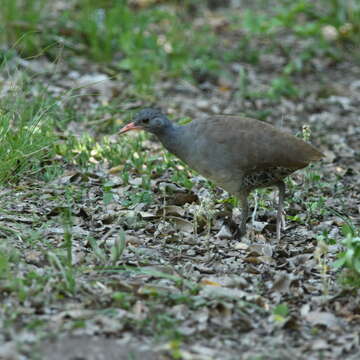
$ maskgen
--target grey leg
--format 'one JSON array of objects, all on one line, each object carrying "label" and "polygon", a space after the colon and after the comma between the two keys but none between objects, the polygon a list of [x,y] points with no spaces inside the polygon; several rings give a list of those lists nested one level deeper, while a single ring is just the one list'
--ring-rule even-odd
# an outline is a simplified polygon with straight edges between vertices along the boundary
[{"label": "grey leg", "polygon": [[283,218],[283,209],[285,193],[285,183],[280,181],[277,185],[279,192],[278,207],[277,211],[276,228],[277,241],[279,242],[280,241],[281,233],[281,229],[282,225],[283,227],[285,226],[285,222]]},{"label": "grey leg", "polygon": [[241,223],[238,230],[237,234],[237,238],[242,239],[240,238],[246,234],[246,224],[249,213],[248,200],[248,192],[241,192],[239,195],[240,204],[242,213],[241,214]]},{"label": "grey leg", "polygon": [[254,205],[254,209],[251,216],[252,220],[252,227],[254,227],[255,220],[258,206],[258,194],[256,190],[253,193]]}]

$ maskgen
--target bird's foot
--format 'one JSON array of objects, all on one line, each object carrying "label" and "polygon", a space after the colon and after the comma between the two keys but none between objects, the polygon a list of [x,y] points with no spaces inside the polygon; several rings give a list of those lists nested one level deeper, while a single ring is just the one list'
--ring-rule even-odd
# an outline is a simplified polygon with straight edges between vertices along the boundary
[{"label": "bird's foot", "polygon": [[246,234],[246,226],[243,226],[239,225],[241,226],[237,226],[235,230],[233,232],[233,236],[235,240],[241,241],[241,240]]},{"label": "bird's foot", "polygon": [[237,222],[230,218],[231,219],[227,219],[226,223],[232,235],[234,240],[240,241],[242,238],[242,237],[246,235],[246,223],[241,223],[240,226]]}]

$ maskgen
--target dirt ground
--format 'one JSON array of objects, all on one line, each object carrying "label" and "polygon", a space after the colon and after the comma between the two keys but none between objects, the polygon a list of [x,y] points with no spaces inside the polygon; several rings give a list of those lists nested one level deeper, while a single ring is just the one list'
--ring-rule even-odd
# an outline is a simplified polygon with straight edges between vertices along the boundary
[{"label": "dirt ground", "polygon": [[[339,280],[340,271],[331,266],[341,248],[341,228],[347,218],[358,228],[360,223],[360,68],[351,58],[335,64],[313,60],[311,70],[298,77],[295,84],[304,96],[294,99],[250,98],[238,95],[239,72],[246,71],[249,90],[259,91],[272,80],[283,63],[281,53],[263,54],[258,65],[242,63],[233,65],[233,78],[203,78],[195,85],[185,80],[160,79],[156,85],[153,102],[176,120],[187,116],[195,120],[214,114],[244,114],[258,118],[265,113],[267,122],[298,135],[306,124],[311,131],[310,141],[325,154],[324,160],[293,176],[288,185],[286,206],[287,226],[280,243],[276,244],[273,196],[267,191],[260,191],[256,196],[258,207],[253,231],[250,220],[247,236],[240,243],[232,238],[229,225],[232,217],[237,221],[239,214],[225,205],[228,195],[168,157],[153,137],[144,139],[139,149],[149,162],[173,161],[151,184],[152,201],[138,200],[127,205],[123,199],[142,195],[142,174],[134,171],[128,184],[124,184],[120,174],[101,162],[90,170],[66,164],[63,176],[48,183],[25,179],[16,188],[1,189],[1,208],[18,215],[2,215],[2,220],[15,231],[5,242],[19,251],[19,276],[26,274],[45,279],[41,289],[29,286],[30,295],[23,301],[9,293],[5,285],[1,288],[2,315],[0,359],[97,359],[250,359],[359,359],[360,307],[358,290],[343,286]],[[78,79],[102,74],[105,80],[96,88],[97,95],[82,98],[77,111],[84,111],[98,101],[112,101],[115,90],[125,84],[108,78],[101,67],[85,60],[78,64],[60,63],[53,74],[48,60],[42,58],[27,62],[53,93],[74,83],[74,71]],[[72,253],[76,274],[76,292],[56,287],[67,278],[48,256],[63,248],[66,230],[60,220],[69,186],[73,192],[72,209]],[[72,122],[64,135],[88,131],[96,140],[108,135],[111,143],[125,144],[130,138],[99,132],[92,124]],[[119,260],[110,265],[101,261],[101,254],[108,254],[123,230],[126,246]],[[192,180],[191,190],[174,180],[172,165],[183,171]],[[147,106],[146,100],[121,102],[123,109],[131,110]],[[113,201],[105,205],[103,195],[105,182],[112,182]],[[89,238],[94,238],[100,248],[95,247]],[[292,41],[283,33],[283,42]],[[9,316],[16,309],[13,323]],[[35,232],[41,241],[29,235]],[[83,91],[93,91],[91,85]],[[256,198],[251,198],[252,209]]]}]

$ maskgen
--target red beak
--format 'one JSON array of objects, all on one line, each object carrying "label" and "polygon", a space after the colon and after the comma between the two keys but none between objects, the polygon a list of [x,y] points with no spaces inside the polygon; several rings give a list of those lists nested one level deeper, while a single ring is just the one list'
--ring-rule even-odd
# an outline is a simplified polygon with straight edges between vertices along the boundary
[{"label": "red beak", "polygon": [[139,130],[144,129],[140,126],[136,126],[134,122],[132,122],[126,125],[122,128],[120,129],[119,134],[123,134],[123,133],[133,130]]}]

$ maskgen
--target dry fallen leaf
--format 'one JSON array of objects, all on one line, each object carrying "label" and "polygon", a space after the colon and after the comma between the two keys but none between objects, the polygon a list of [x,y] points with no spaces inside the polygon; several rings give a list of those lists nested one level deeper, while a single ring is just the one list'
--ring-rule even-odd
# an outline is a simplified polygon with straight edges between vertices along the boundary
[{"label": "dry fallen leaf", "polygon": [[173,216],[169,216],[168,218],[171,222],[177,229],[178,230],[189,233],[193,233],[194,231],[194,224],[189,221],[182,218]]},{"label": "dry fallen leaf", "polygon": [[336,316],[331,313],[327,312],[316,311],[312,311],[305,315],[305,320],[309,322],[314,326],[318,325],[322,325],[327,327],[333,330],[337,330],[341,329],[341,324],[339,320]]},{"label": "dry fallen leaf", "polygon": [[219,283],[214,281],[212,281],[208,279],[202,279],[200,283],[203,285],[218,286],[223,286]]},{"label": "dry fallen leaf", "polygon": [[109,169],[108,172],[110,174],[115,174],[122,171],[124,168],[124,164],[122,164],[117,166],[116,166]]},{"label": "dry fallen leaf", "polygon": [[290,289],[291,279],[290,275],[284,272],[282,272],[277,274],[274,281],[272,286],[270,290],[272,292],[289,293]]},{"label": "dry fallen leaf", "polygon": [[158,214],[159,216],[163,215],[167,216],[170,215],[179,216],[181,217],[185,215],[185,211],[182,207],[174,205],[167,205],[158,210]]}]

